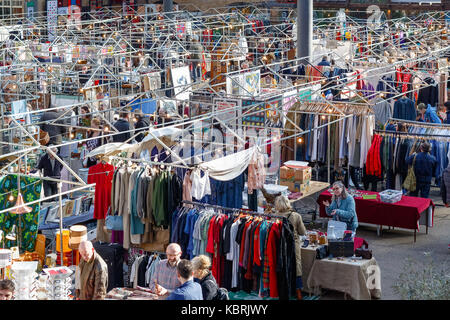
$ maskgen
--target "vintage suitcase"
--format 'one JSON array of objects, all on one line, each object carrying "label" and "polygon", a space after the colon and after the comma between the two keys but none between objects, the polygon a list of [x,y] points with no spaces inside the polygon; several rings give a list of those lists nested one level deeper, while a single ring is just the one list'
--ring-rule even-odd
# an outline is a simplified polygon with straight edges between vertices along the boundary
[{"label": "vintage suitcase", "polygon": [[329,254],[333,256],[334,257],[350,257],[354,255],[354,241],[334,240],[328,239],[328,248]]}]

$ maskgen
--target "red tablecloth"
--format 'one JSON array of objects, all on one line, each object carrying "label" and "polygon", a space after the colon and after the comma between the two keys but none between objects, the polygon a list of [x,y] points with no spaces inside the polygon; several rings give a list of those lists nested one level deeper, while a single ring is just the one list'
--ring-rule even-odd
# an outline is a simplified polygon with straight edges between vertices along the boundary
[{"label": "red tablecloth", "polygon": [[[400,201],[392,204],[381,202],[380,197],[377,192],[363,191],[364,194],[376,194],[378,195],[376,200],[366,200],[361,197],[356,197],[355,199],[356,211],[359,222],[410,229],[419,229],[419,220],[422,213],[426,213],[426,211],[431,205],[432,209],[432,222],[434,219],[434,204],[431,199],[421,198],[417,197],[403,196]],[[324,205],[322,204],[325,199],[331,202],[331,195],[327,190],[321,193],[317,201],[320,206],[320,217],[330,217],[326,214]]]}]

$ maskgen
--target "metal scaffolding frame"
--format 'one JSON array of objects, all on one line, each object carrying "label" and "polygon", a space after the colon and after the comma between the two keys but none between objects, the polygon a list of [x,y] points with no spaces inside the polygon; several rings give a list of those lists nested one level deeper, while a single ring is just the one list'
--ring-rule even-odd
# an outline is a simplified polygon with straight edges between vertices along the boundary
[{"label": "metal scaffolding frame", "polygon": [[[230,7],[209,9],[203,12],[180,11],[168,13],[151,13],[138,10],[130,14],[114,8],[102,8],[94,12],[84,13],[79,25],[73,24],[64,16],[60,17],[54,39],[48,44],[47,21],[42,15],[32,19],[22,18],[22,31],[14,34],[0,42],[1,74],[2,127],[5,112],[16,100],[25,100],[32,108],[15,116],[19,118],[26,115],[37,116],[45,110],[64,109],[64,114],[55,120],[69,121],[80,117],[79,108],[88,105],[91,111],[88,115],[97,115],[105,124],[105,139],[119,134],[112,124],[111,113],[128,112],[135,99],[152,98],[158,102],[163,99],[175,100],[178,104],[193,103],[165,95],[180,87],[172,84],[167,72],[172,67],[190,65],[192,54],[205,55],[204,64],[223,64],[226,68],[213,77],[204,80],[200,77],[189,85],[180,85],[183,91],[189,90],[195,95],[209,96],[211,101],[202,103],[209,108],[209,112],[189,118],[165,119],[162,123],[145,128],[151,136],[153,129],[173,126],[191,133],[195,122],[205,122],[210,130],[216,125],[224,126],[239,142],[239,135],[230,123],[258,113],[257,107],[264,106],[292,123],[283,112],[283,104],[266,107],[271,102],[292,96],[300,103],[306,103],[298,94],[332,79],[312,79],[307,75],[287,73],[288,69],[297,69],[305,58],[289,59],[288,52],[295,48],[293,30],[295,10],[288,11],[286,20],[268,17],[271,23],[256,30],[251,20],[267,18],[267,10],[251,6],[246,14],[240,10],[229,12]],[[350,43],[352,50],[347,57],[327,48],[331,57],[353,69],[362,69],[358,77],[362,79],[375,75],[381,77],[394,71],[399,67],[419,78],[420,82],[412,91],[428,86],[420,74],[435,72],[434,68],[425,66],[431,61],[438,62],[450,49],[446,36],[447,28],[441,12],[423,14],[414,18],[407,17],[393,20],[383,20],[376,29],[366,21],[347,16],[345,26],[333,16],[314,20],[314,37],[326,46],[327,42]],[[14,119],[15,129],[21,132],[21,143],[2,142],[1,146],[15,146],[19,149],[2,156],[25,156],[38,150],[52,151],[41,145],[30,127],[38,125],[40,121],[24,124]],[[254,98],[236,77],[242,73],[259,71],[262,79],[268,77],[279,79],[277,87],[263,83],[261,92]],[[348,117],[339,107],[339,102],[324,98],[325,90],[320,86],[311,92],[324,107],[323,116],[339,116],[339,121]],[[35,105],[47,103],[47,94],[56,95],[62,92],[78,97],[75,103],[43,110]],[[238,106],[218,112],[213,98],[226,99],[256,99],[257,102],[248,107]],[[165,72],[166,76],[160,89],[144,90],[141,78],[151,72]],[[245,58],[253,57],[253,64],[232,70],[231,66],[242,54],[238,44],[242,34],[246,36],[249,54],[244,54]],[[190,47],[192,37],[201,35],[207,31],[212,39],[203,45],[204,51],[196,52]],[[231,94],[216,89],[227,87],[226,79],[239,88],[240,94]],[[294,123],[294,132],[278,141],[299,137],[306,133]],[[357,108],[364,109],[371,103],[367,98],[361,97],[363,103],[345,102]],[[89,138],[73,140],[69,135],[69,141],[57,146],[61,147],[94,139]],[[191,30],[191,38],[177,35],[180,27]],[[237,115],[224,121],[218,117],[234,110]],[[336,41],[338,30],[344,39],[346,31],[350,32],[350,39]],[[0,26],[15,25],[18,21],[1,21]],[[404,43],[394,37],[401,32],[405,32]],[[189,156],[173,162],[185,165]],[[71,172],[81,185],[86,183],[75,173]],[[393,94],[392,100],[406,94],[402,92]],[[380,45],[389,55],[381,54],[377,49]],[[355,50],[363,45],[365,49],[362,55]],[[264,124],[262,129],[280,131]],[[276,62],[269,61],[275,54],[280,57]],[[321,57],[321,53],[308,57],[313,60]],[[342,82],[326,89],[341,88]],[[260,143],[264,145],[273,142],[272,138]],[[61,124],[75,130],[77,125]],[[15,161],[0,170],[4,173]],[[100,103],[105,103],[107,107],[101,110]],[[419,70],[415,68],[418,64],[425,64]],[[357,78],[348,78],[346,82],[353,82]],[[69,169],[70,165],[57,158]],[[172,153],[171,147],[165,146],[168,152]],[[11,129],[0,129],[2,134]],[[448,72],[447,65],[441,72]],[[44,102],[38,103],[40,96]],[[89,97],[88,92],[96,93]]]}]

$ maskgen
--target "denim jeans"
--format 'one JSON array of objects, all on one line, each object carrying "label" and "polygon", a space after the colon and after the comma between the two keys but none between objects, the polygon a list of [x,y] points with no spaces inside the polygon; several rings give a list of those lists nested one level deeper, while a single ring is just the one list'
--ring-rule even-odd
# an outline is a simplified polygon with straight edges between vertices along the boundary
[{"label": "denim jeans", "polygon": [[420,190],[420,197],[424,198],[428,198],[429,197],[430,187],[430,183],[417,183],[415,191],[410,193],[411,196],[417,197]]}]

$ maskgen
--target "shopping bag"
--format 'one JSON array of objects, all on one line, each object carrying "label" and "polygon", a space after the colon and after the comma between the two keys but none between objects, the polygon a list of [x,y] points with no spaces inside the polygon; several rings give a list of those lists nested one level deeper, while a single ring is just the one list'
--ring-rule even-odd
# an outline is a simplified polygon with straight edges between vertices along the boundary
[{"label": "shopping bag", "polygon": [[407,176],[403,184],[403,187],[407,190],[411,192],[414,192],[416,189],[416,179],[414,171],[414,168],[416,156],[417,154],[414,157],[412,165],[408,170]]},{"label": "shopping bag", "polygon": [[110,230],[119,231],[123,231],[123,217],[121,216],[114,216],[108,215],[107,217],[106,215],[105,223],[106,229]]}]

